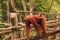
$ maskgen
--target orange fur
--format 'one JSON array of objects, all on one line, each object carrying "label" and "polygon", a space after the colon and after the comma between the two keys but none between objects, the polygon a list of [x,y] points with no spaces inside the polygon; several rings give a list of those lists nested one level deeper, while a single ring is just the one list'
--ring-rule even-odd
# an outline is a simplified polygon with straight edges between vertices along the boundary
[{"label": "orange fur", "polygon": [[[25,30],[26,34],[26,37],[29,38],[29,33],[31,26],[30,28],[30,24],[33,24],[34,27],[37,32],[38,35],[41,35],[42,31],[44,35],[45,33],[46,35],[46,21],[45,17],[41,14],[37,15],[28,15],[28,16],[24,18],[24,20],[26,24]],[[40,24],[38,24],[38,21],[40,21]]]}]

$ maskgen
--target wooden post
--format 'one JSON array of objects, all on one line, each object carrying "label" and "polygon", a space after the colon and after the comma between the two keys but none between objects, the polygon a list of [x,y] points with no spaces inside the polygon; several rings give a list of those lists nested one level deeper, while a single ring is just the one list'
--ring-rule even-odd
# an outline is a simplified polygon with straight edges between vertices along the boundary
[{"label": "wooden post", "polygon": [[[17,27],[18,25],[17,13],[10,13],[10,15],[11,27]],[[14,40],[20,37],[20,35],[18,34],[20,34],[18,30],[18,28],[14,29],[12,29],[12,40]]]},{"label": "wooden post", "polygon": [[[57,25],[60,21],[60,12],[58,12],[56,19],[57,17]],[[57,33],[56,36],[56,40],[60,40],[60,33]],[[60,24],[59,24],[56,29],[59,29],[60,28]]]}]

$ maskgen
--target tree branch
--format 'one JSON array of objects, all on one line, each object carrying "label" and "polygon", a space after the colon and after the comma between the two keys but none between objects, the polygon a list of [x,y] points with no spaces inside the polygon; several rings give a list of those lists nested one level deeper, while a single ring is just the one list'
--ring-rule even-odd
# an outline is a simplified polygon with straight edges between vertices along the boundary
[{"label": "tree branch", "polygon": [[30,6],[30,15],[34,14],[32,12],[34,8],[33,5],[32,0],[29,0]]},{"label": "tree branch", "polygon": [[18,11],[16,7],[15,8],[14,0],[10,0],[11,6],[13,7],[14,11],[17,11],[15,12],[19,13],[19,9]]},{"label": "tree branch", "polygon": [[47,12],[49,13],[52,6],[54,2],[54,0],[52,0],[52,1],[49,8],[48,8]]},{"label": "tree branch", "polygon": [[[23,4],[24,11],[27,11],[27,6],[26,8],[25,0],[22,0],[22,4]],[[27,13],[26,14],[27,16]]]}]

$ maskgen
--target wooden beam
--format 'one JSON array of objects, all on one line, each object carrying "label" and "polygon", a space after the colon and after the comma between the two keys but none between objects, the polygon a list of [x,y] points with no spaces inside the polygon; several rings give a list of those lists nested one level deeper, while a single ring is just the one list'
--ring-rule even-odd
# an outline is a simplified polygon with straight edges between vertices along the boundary
[{"label": "wooden beam", "polygon": [[47,23],[56,23],[58,21],[56,20],[51,20],[47,21]]},{"label": "wooden beam", "polygon": [[[22,28],[26,26],[24,23],[19,23],[19,26],[17,27],[5,28],[0,28],[0,30],[10,30],[12,28]],[[60,24],[60,21],[58,24],[56,23],[47,24],[47,26],[56,26]],[[32,24],[31,26],[33,26]]]},{"label": "wooden beam", "polygon": [[0,35],[3,34],[10,32],[11,32],[11,30],[7,30],[5,31],[0,31]]},{"label": "wooden beam", "polygon": [[[44,38],[48,36],[54,35],[58,33],[60,33],[60,29],[56,29],[58,30],[48,31],[47,33],[44,37],[44,35],[38,36],[33,36],[28,39],[30,40],[36,40]],[[23,40],[28,40],[26,39],[20,39]]]},{"label": "wooden beam", "polygon": [[[50,20],[46,22],[48,23],[46,24],[51,23],[56,23],[58,21],[54,20]],[[12,24],[4,23],[0,23],[1,24],[5,26],[10,26]],[[17,25],[26,25],[24,23],[20,23]]]}]

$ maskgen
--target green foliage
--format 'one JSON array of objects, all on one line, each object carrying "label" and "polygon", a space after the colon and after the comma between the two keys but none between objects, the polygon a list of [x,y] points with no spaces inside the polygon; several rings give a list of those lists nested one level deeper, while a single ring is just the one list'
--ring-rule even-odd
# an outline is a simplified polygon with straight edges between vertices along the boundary
[{"label": "green foliage", "polygon": [[9,2],[9,10],[10,12],[14,12],[14,10]]},{"label": "green foliage", "polygon": [[57,3],[58,4],[60,5],[60,0],[55,0]]},{"label": "green foliage", "polygon": [[4,25],[0,25],[0,28],[4,28],[5,26]]},{"label": "green foliage", "polygon": [[56,14],[52,14],[51,13],[47,14],[44,14],[47,19],[48,20],[52,20],[56,19]]},{"label": "green foliage", "polygon": [[31,30],[30,32],[30,36],[35,36],[37,34],[35,30]]},{"label": "green foliage", "polygon": [[7,14],[3,12],[2,13],[2,22],[6,22],[7,20]]},{"label": "green foliage", "polygon": [[15,4],[17,5],[15,5],[18,10],[21,9],[19,10],[23,10],[22,0],[17,0],[19,1],[15,0]]},{"label": "green foliage", "polygon": [[[47,12],[51,4],[52,0],[32,0],[34,8],[33,12],[34,11],[41,12],[41,11],[44,12],[42,11]],[[53,19],[55,19],[56,15],[55,12],[59,12],[60,10],[60,0],[54,0],[54,2],[51,8],[50,7],[50,12],[45,15],[46,16],[48,20]],[[0,21],[5,22],[7,21],[7,16],[6,12],[2,12],[1,10],[5,10],[4,11],[6,10],[6,0],[0,0],[0,15],[3,15],[0,17]],[[15,4],[14,2],[16,8],[19,10],[23,10],[22,0],[14,0]],[[30,9],[30,7],[29,0],[25,0],[26,5],[28,12]],[[10,3],[9,4],[10,9],[9,7],[10,11],[11,12],[15,12],[12,7]],[[26,17],[25,16],[24,12],[22,15],[18,15],[23,17],[22,18]],[[53,17],[53,15],[54,15],[54,16]]]}]

